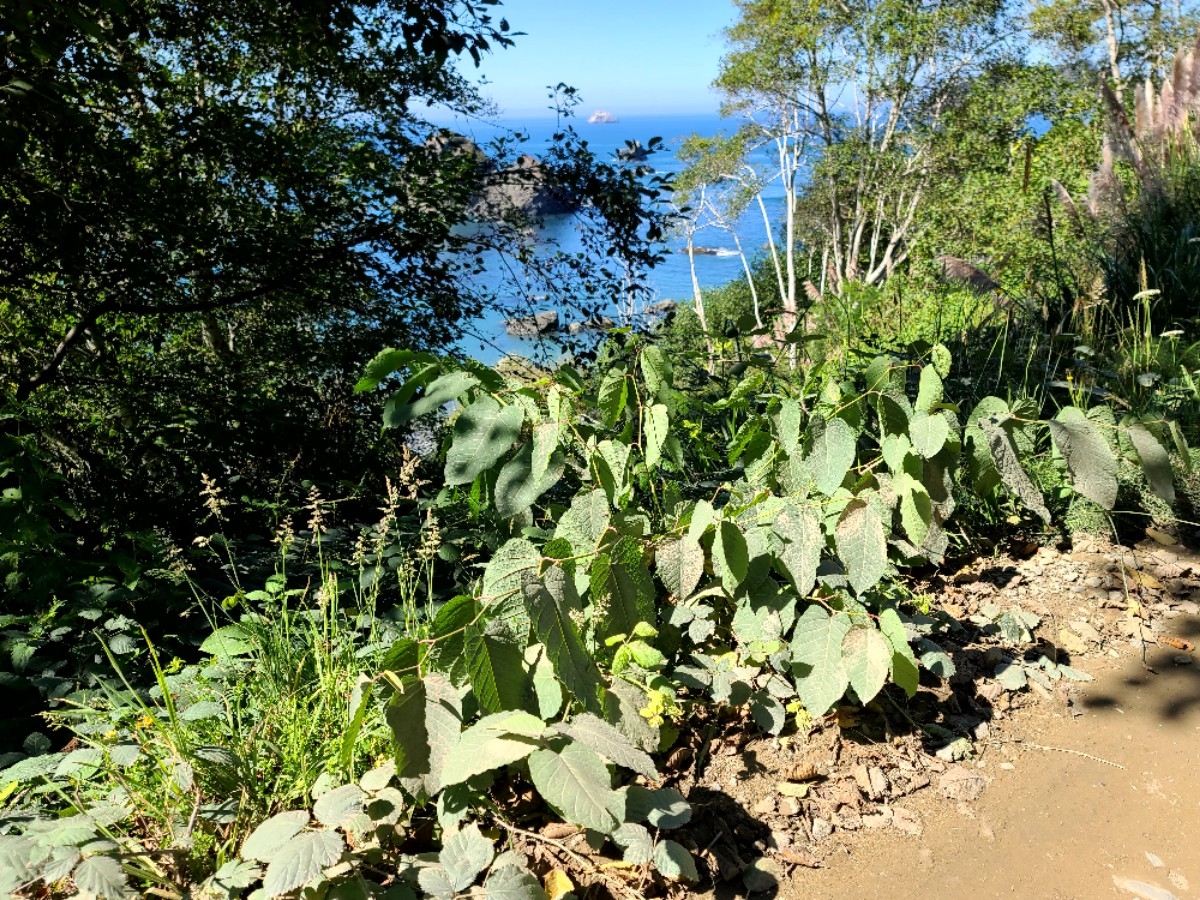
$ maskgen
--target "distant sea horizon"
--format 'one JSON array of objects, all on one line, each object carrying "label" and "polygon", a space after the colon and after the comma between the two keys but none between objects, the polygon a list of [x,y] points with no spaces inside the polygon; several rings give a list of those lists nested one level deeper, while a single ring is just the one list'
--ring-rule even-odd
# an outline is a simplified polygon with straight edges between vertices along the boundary
[{"label": "distant sea horizon", "polygon": [[[653,137],[661,137],[666,147],[647,161],[658,173],[677,174],[684,168],[676,154],[684,139],[694,134],[710,137],[721,131],[732,132],[738,123],[715,114],[623,115],[619,109],[607,109],[618,121],[604,124],[588,124],[587,119],[594,110],[581,108],[569,123],[600,159],[611,159],[626,141],[639,141],[645,146]],[[560,125],[554,116],[503,116],[490,121],[431,119],[435,124],[462,133],[481,145],[515,129],[529,134],[525,152],[537,156],[547,147]],[[695,256],[697,278],[702,288],[712,288],[744,276],[732,236],[715,228],[697,235],[695,244],[708,252]],[[691,301],[694,296],[684,237],[671,234],[666,242],[664,261],[650,272],[648,280],[655,300]],[[490,364],[506,354],[527,355],[536,351],[536,341],[506,335],[502,313],[486,313],[474,326],[486,342],[466,336],[460,343],[460,349]],[[760,212],[754,206],[737,225],[738,236],[748,256],[753,257],[767,243]],[[564,240],[564,249],[570,250],[569,217],[562,217],[565,221],[549,221],[545,230]],[[562,326],[566,327],[566,312],[549,295],[535,310],[558,309]],[[767,195],[768,211],[774,214],[781,205],[781,198],[774,190]]]}]

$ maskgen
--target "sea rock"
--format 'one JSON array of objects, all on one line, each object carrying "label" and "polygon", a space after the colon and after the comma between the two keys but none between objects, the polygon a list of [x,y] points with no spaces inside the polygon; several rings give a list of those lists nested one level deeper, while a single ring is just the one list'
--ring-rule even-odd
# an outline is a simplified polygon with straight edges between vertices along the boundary
[{"label": "sea rock", "polygon": [[557,311],[549,310],[535,313],[531,316],[508,319],[505,323],[507,334],[511,336],[529,337],[553,333],[557,331],[559,326],[559,319]]},{"label": "sea rock", "polygon": [[606,316],[595,316],[583,321],[575,321],[568,324],[566,329],[570,335],[577,335],[591,331],[603,331],[611,329],[615,327],[615,322],[610,318]]},{"label": "sea rock", "polygon": [[667,317],[673,314],[676,310],[678,305],[676,301],[669,299],[665,299],[649,305],[645,308],[645,315],[648,317]]},{"label": "sea rock", "polygon": [[587,124],[614,124],[619,122],[618,117],[610,112],[603,110],[596,110],[587,119]]},{"label": "sea rock", "polygon": [[468,156],[474,161],[480,186],[469,204],[467,212],[471,218],[481,221],[495,221],[517,211],[535,217],[567,214],[577,210],[580,204],[551,187],[544,167],[536,158],[523,154],[512,166],[500,167],[470,138],[449,130],[441,130],[426,141],[426,148],[439,155]]}]

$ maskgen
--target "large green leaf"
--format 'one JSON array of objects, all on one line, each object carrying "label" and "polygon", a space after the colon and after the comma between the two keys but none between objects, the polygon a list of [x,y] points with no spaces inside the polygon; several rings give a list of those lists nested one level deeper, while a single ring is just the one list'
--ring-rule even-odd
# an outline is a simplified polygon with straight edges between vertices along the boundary
[{"label": "large green leaf", "polygon": [[344,784],[320,796],[313,805],[313,814],[325,827],[334,828],[342,827],[359,815],[365,810],[366,793],[356,784]]},{"label": "large green leaf", "polygon": [[75,886],[81,894],[110,899],[127,897],[130,893],[124,871],[116,858],[104,855],[95,855],[86,858],[76,867],[72,875]]},{"label": "large green leaf", "polygon": [[990,495],[994,488],[1002,482],[989,445],[989,440],[981,425],[982,420],[994,417],[998,421],[1009,414],[1009,406],[1003,399],[993,396],[987,396],[979,402],[968,417],[964,429],[963,436],[968,452],[968,467],[975,490],[982,496]]},{"label": "large green leaf", "polygon": [[820,562],[820,555],[826,544],[825,536],[815,515],[806,508],[793,504],[784,509],[776,518],[772,526],[775,533],[783,542],[777,553],[778,558],[799,595],[804,598],[812,591],[816,581],[816,572]]},{"label": "large green leaf", "polygon": [[844,694],[850,682],[842,660],[842,647],[844,639],[851,626],[849,617],[842,612],[831,617],[822,607],[812,603],[797,622],[790,645],[793,672],[796,678],[797,690],[804,705],[813,716],[820,716],[830,709]]},{"label": "large green leaf", "polygon": [[428,742],[427,751],[427,761],[425,765],[407,767],[410,774],[402,779],[402,784],[409,793],[421,799],[432,798],[441,788],[442,767],[446,758],[459,741],[463,717],[462,701],[464,689],[457,688],[444,676],[438,673],[429,673],[424,678],[426,701],[424,715],[424,724]]},{"label": "large green leaf", "polygon": [[787,397],[780,402],[780,407],[775,417],[776,435],[780,445],[789,456],[795,455],[799,446],[804,418],[804,411],[796,400]]},{"label": "large green leaf", "polygon": [[1134,423],[1127,427],[1127,432],[1141,463],[1148,482],[1155,494],[1169,504],[1175,504],[1174,476],[1167,450],[1144,425]]},{"label": "large green leaf", "polygon": [[648,394],[654,399],[665,400],[671,386],[671,368],[668,358],[661,348],[653,344],[648,344],[643,348],[639,361]]},{"label": "large green leaf", "polygon": [[623,508],[627,485],[626,480],[628,464],[631,451],[630,446],[623,441],[604,440],[599,443],[590,460],[592,471],[613,508]]},{"label": "large green leaf", "polygon": [[358,392],[372,390],[379,386],[388,376],[406,366],[413,360],[414,355],[413,351],[390,348],[382,351],[368,363],[364,370],[364,374],[356,384],[354,390]]},{"label": "large green leaf", "polygon": [[483,576],[481,601],[488,605],[513,595],[520,596],[522,585],[526,579],[537,575],[541,564],[541,554],[531,542],[523,538],[514,538],[507,541],[495,552],[485,568]]},{"label": "large green leaf", "polygon": [[607,834],[615,830],[624,819],[624,796],[612,789],[608,770],[603,760],[591,749],[572,740],[559,750],[547,749],[537,750],[529,756],[528,765],[531,778],[541,797],[563,817],[566,821]]},{"label": "large green leaf", "polygon": [[268,865],[263,881],[263,890],[267,897],[276,897],[298,889],[314,879],[340,859],[345,846],[342,836],[334,831],[308,831],[297,835],[281,848]]},{"label": "large green leaf", "polygon": [[851,686],[862,704],[869,703],[879,692],[886,682],[891,667],[892,649],[887,639],[875,627],[852,627],[844,637],[842,647],[843,664]]},{"label": "large green leaf", "polygon": [[454,891],[463,891],[472,885],[478,875],[490,865],[495,856],[495,850],[492,841],[483,836],[477,824],[472,823],[445,838],[441,852],[438,855],[438,861],[445,870]]},{"label": "large green leaf", "polygon": [[1117,464],[1110,445],[1095,423],[1076,407],[1066,407],[1052,420],[1048,422],[1053,440],[1066,461],[1076,491],[1106,510],[1112,510],[1115,506],[1118,486],[1116,476]]},{"label": "large green leaf", "polygon": [[667,407],[661,403],[643,409],[642,427],[643,431],[644,457],[647,468],[654,468],[660,462],[663,447],[669,432],[669,416]]},{"label": "large green leaf", "polygon": [[525,758],[541,745],[540,737],[546,732],[546,725],[535,716],[521,710],[511,710],[484,717],[461,733],[456,744],[446,754],[442,767],[441,787],[462,783],[475,776],[510,764]]},{"label": "large green leaf", "polygon": [[279,813],[260,823],[246,839],[242,847],[241,854],[243,858],[263,862],[268,862],[275,857],[281,848],[303,829],[308,823],[310,818],[309,813],[303,810],[293,810]]},{"label": "large green leaf", "polygon": [[[940,414],[916,413],[911,421],[909,432],[914,449],[923,457],[928,459],[937,455],[943,449],[950,435],[950,425],[946,418]],[[924,371],[933,371],[928,368]]]},{"label": "large green leaf", "polygon": [[987,417],[978,420],[979,427],[987,440],[993,463],[1001,481],[1032,511],[1041,517],[1045,523],[1050,523],[1051,516],[1042,496],[1023,469],[1012,432],[1016,424],[1012,416],[1006,415]]},{"label": "large green leaf", "polygon": [[819,491],[826,495],[832,495],[843,482],[855,460],[857,439],[854,430],[842,418],[835,418],[827,422],[824,430],[813,443],[811,451],[805,460],[813,476]]},{"label": "large green leaf", "polygon": [[577,554],[585,554],[593,552],[597,547],[611,520],[611,507],[604,491],[597,489],[590,492],[578,494],[572,499],[571,506],[560,518],[555,530],[555,538],[563,537],[567,539]]},{"label": "large green leaf", "polygon": [[657,573],[669,592],[679,601],[686,600],[695,590],[704,574],[705,556],[703,549],[698,540],[686,534],[679,538],[666,541],[658,545],[655,551],[655,565]]},{"label": "large green leaf", "polygon": [[651,781],[658,781],[659,774],[651,757],[612,725],[594,715],[584,713],[574,716],[568,724],[557,726],[559,730],[581,744],[589,747],[616,764],[624,766],[644,776]]},{"label": "large green leaf", "polygon": [[903,472],[894,481],[893,488],[899,497],[900,503],[901,522],[905,532],[912,544],[919,548],[924,544],[933,520],[933,511],[931,501],[924,484],[912,478],[907,472]]},{"label": "large green leaf", "polygon": [[849,582],[857,594],[861,595],[876,585],[887,572],[887,553],[886,534],[883,523],[875,506],[861,499],[855,499],[845,507],[836,526],[835,539],[839,557],[846,569]]},{"label": "large green leaf", "polygon": [[942,380],[935,365],[926,365],[921,369],[917,399],[915,405],[915,410],[924,413],[932,413],[934,406],[942,402],[944,389]]},{"label": "large green leaf", "polygon": [[429,771],[430,759],[430,744],[426,721],[427,694],[424,681],[412,675],[401,680],[402,689],[394,693],[385,712],[385,719],[393,734],[397,775],[403,778],[419,776]]},{"label": "large green leaf", "polygon": [[915,656],[909,643],[905,628],[895,609],[886,609],[879,616],[880,630],[890,646],[891,651],[890,672],[892,681],[901,687],[911,697],[915,695],[919,681],[919,673]]},{"label": "large green leaf", "polygon": [[574,589],[567,582],[567,576],[560,567],[554,567],[547,571],[543,581],[533,581],[526,585],[525,598],[535,632],[545,648],[556,675],[571,694],[588,709],[599,710],[598,694],[602,681],[595,662],[584,647],[577,629],[562,601],[568,589]]},{"label": "large green leaf", "polygon": [[530,678],[524,663],[524,643],[519,644],[485,633],[475,625],[467,625],[464,634],[464,649],[471,686],[480,705],[489,712],[518,708],[523,705],[531,687]]},{"label": "large green leaf", "polygon": [[712,548],[712,556],[714,571],[721,577],[723,585],[729,594],[735,594],[739,585],[746,579],[749,568],[749,551],[746,539],[737,523],[728,519],[723,519],[718,522]]},{"label": "large green leaf", "polygon": [[601,382],[598,394],[598,406],[606,426],[613,427],[617,421],[626,404],[628,380],[627,374],[623,370],[614,369],[607,372]]},{"label": "large green leaf", "polygon": [[472,387],[479,384],[479,380],[467,372],[455,371],[441,376],[426,388],[424,395],[414,402],[394,407],[390,403],[384,411],[384,427],[396,427],[439,409],[444,405],[456,399]]},{"label": "large green leaf", "polygon": [[452,432],[452,443],[446,457],[445,480],[447,485],[469,484],[481,473],[493,467],[506,453],[519,436],[524,414],[520,406],[515,404],[502,407],[497,401],[489,396],[483,396],[466,408],[456,419]]},{"label": "large green leaf", "polygon": [[546,900],[547,894],[534,876],[515,865],[506,865],[493,868],[486,881],[486,900]]},{"label": "large green leaf", "polygon": [[492,500],[497,513],[503,517],[515,516],[525,511],[544,493],[558,482],[564,470],[565,458],[561,452],[555,452],[540,473],[536,472],[533,458],[534,448],[532,442],[526,442],[502,468],[497,478]]},{"label": "large green leaf", "polygon": [[642,560],[641,546],[629,536],[622,536],[608,552],[598,555],[592,566],[590,584],[591,598],[600,613],[600,634],[605,637],[620,634],[631,634],[639,622],[656,623],[654,604],[654,588],[650,574]]}]

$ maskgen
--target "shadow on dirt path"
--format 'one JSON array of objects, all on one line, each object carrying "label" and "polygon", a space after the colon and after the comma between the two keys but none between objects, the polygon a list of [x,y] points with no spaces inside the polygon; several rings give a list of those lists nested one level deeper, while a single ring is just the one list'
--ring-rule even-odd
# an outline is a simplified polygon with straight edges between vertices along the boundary
[{"label": "shadow on dirt path", "polygon": [[[924,833],[914,838],[891,831],[862,834],[823,870],[797,871],[778,893],[780,897],[845,898],[1051,898],[1061,900],[1138,896],[1151,900],[1200,898],[1200,665],[1178,664],[1171,648],[1149,648],[1145,664],[1135,656],[1123,656],[1078,692],[1079,714],[1032,715],[1006,732],[1006,741],[992,743],[978,765],[992,783],[975,804],[954,806],[931,796],[915,797],[910,804],[924,820]],[[1200,635],[1200,617],[1174,622],[1176,634]]]}]

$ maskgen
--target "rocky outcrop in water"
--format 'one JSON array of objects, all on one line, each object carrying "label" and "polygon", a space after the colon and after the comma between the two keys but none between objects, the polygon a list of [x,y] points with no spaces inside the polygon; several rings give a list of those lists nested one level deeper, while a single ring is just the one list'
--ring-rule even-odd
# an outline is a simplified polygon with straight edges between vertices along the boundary
[{"label": "rocky outcrop in water", "polygon": [[476,166],[480,185],[467,210],[469,216],[478,221],[495,221],[515,213],[539,217],[569,214],[579,208],[579,204],[551,185],[544,165],[531,155],[522,155],[510,166],[498,166],[471,138],[443,129],[426,142],[427,147],[440,154],[471,157]]},{"label": "rocky outcrop in water", "polygon": [[505,321],[506,333],[511,336],[524,337],[533,337],[555,333],[559,330],[559,317],[557,311],[548,310],[535,313],[531,316],[519,317],[509,319]]}]

